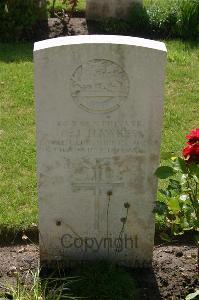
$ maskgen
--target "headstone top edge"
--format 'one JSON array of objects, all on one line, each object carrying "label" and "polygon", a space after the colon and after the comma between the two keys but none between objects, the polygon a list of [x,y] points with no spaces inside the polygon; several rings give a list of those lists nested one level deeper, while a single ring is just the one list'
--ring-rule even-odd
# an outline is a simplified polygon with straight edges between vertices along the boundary
[{"label": "headstone top edge", "polygon": [[157,50],[164,52],[167,52],[166,45],[162,42],[141,38],[128,36],[112,35],[77,35],[79,36],[62,37],[44,40],[34,43],[34,52],[50,48],[69,45],[90,44],[108,44],[123,45],[134,46],[152,49]]}]

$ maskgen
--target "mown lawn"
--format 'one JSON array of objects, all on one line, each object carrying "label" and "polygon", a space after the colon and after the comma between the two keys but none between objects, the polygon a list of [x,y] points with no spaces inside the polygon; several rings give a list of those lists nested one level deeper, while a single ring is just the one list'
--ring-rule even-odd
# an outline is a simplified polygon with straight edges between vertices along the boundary
[{"label": "mown lawn", "polygon": [[[144,0],[143,2],[146,7],[150,6],[152,2],[153,3],[156,4],[156,3],[160,6],[165,6],[173,4],[174,1],[177,1],[175,0]],[[86,6],[86,0],[78,0],[77,6],[76,9],[78,11],[84,11]],[[55,8],[59,9],[62,8],[66,8],[70,6],[66,4],[68,3],[67,1],[64,5],[62,0],[56,0],[55,3]],[[48,3],[48,8],[52,7],[53,3],[53,0],[49,0]]]},{"label": "mown lawn", "polygon": [[[70,6],[65,4],[64,5],[62,0],[56,0],[55,3],[55,9],[57,9],[64,8],[62,9],[69,8],[70,10]],[[76,8],[76,11],[83,11],[85,10],[86,2],[85,0],[79,0]],[[53,0],[49,0],[51,1],[48,1],[48,8],[52,7],[53,3]]]},{"label": "mown lawn", "polygon": [[[35,167],[36,163],[35,154],[35,128],[34,105],[33,78],[32,44],[0,44],[0,228],[11,228],[17,230],[30,228],[32,224],[37,223],[37,199]],[[168,49],[168,60],[166,81],[164,127],[162,137],[162,159],[165,151],[172,151],[180,154],[181,150],[184,145],[184,136],[192,128],[198,127],[199,113],[198,109],[199,99],[199,44],[195,43],[187,43],[179,41],[166,41]]]}]

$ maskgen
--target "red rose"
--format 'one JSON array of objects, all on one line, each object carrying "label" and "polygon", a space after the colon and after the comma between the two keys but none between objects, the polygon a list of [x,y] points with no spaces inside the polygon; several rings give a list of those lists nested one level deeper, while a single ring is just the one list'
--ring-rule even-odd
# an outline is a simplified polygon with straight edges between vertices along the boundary
[{"label": "red rose", "polygon": [[183,149],[183,154],[185,158],[186,158],[188,162],[192,162],[199,163],[199,143],[197,142],[194,144],[192,144]]},{"label": "red rose", "polygon": [[190,134],[185,137],[189,140],[188,141],[187,143],[190,145],[193,144],[197,142],[199,142],[199,129],[194,129],[196,130],[192,130]]}]

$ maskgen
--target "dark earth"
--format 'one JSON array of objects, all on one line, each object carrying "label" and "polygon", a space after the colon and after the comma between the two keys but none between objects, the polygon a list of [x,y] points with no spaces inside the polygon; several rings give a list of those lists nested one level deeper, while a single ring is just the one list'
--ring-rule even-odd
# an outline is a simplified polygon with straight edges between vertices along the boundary
[{"label": "dark earth", "polygon": [[[59,18],[49,18],[47,22],[39,24],[35,30],[34,39],[36,41],[50,38],[54,38],[64,36],[84,35],[89,34],[113,34],[124,35],[144,37],[147,38],[145,33],[140,30],[138,33],[138,29],[134,30],[129,24],[123,21],[118,21],[119,23],[112,21],[111,20],[103,23],[92,21],[87,21],[83,15],[79,17],[75,17],[71,18],[66,22],[62,22]],[[152,38],[157,39],[158,37],[155,32],[150,32],[152,33],[148,33],[148,38]]]},{"label": "dark earth", "polygon": [[[140,299],[147,299],[152,300],[165,299],[170,300],[185,299],[185,297],[199,287],[199,283],[197,269],[197,249],[193,246],[168,246],[155,246],[153,254],[153,263],[151,269],[142,269],[128,270],[136,280],[139,291]],[[16,284],[16,274],[19,273],[22,278],[25,278],[27,273],[30,271],[37,271],[39,264],[39,254],[38,245],[34,244],[22,244],[20,245],[0,247],[0,292],[4,293],[5,289],[2,287]]]},{"label": "dark earth", "polygon": [[[199,286],[197,263],[197,248],[189,245],[168,245],[156,245],[154,248],[152,269],[137,269],[129,271],[138,283],[138,288],[140,292],[140,299],[146,299],[153,300],[164,299],[171,300],[184,299],[189,293],[193,293]],[[39,252],[37,243],[33,244],[24,244],[12,245],[8,246],[3,244],[2,234],[0,237],[0,295],[6,292],[4,286],[16,284],[16,274],[19,273],[23,279],[29,271],[36,271],[38,268]],[[53,38],[68,35],[75,35],[109,33],[110,34],[115,33],[115,28],[108,28],[108,32],[96,23],[94,22],[88,24],[83,16],[72,18],[65,26],[58,18],[49,18],[48,23],[38,26],[35,36],[35,40],[40,40],[48,38]],[[118,32],[118,34],[133,35],[133,33],[124,28]]]}]

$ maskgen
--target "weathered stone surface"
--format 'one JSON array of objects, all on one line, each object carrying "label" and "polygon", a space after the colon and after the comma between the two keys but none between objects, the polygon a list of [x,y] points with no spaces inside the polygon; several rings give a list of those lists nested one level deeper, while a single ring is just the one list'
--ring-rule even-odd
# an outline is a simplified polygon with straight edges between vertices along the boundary
[{"label": "weathered stone surface", "polygon": [[124,19],[128,18],[130,14],[133,9],[133,5],[136,4],[143,5],[143,0],[91,0],[87,0],[86,3],[86,18],[92,20],[111,18]]},{"label": "weathered stone surface", "polygon": [[47,40],[36,43],[34,51],[37,128],[37,161],[39,193],[41,260],[65,260],[69,263],[74,261],[109,258],[129,266],[144,266],[151,262],[154,234],[154,221],[153,210],[157,186],[157,180],[153,174],[158,165],[163,104],[163,90],[166,49],[163,43],[136,38],[116,36],[76,36]]}]

